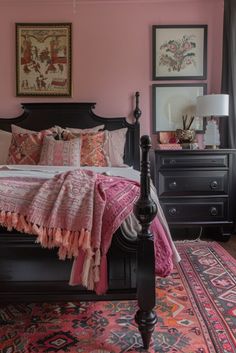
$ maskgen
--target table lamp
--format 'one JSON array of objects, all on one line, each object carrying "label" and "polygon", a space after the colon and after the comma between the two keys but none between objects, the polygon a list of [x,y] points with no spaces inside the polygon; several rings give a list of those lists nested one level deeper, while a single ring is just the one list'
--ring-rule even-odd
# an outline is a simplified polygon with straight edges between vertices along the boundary
[{"label": "table lamp", "polygon": [[197,96],[196,111],[196,116],[201,117],[206,117],[208,118],[205,132],[204,139],[205,148],[217,149],[220,145],[220,135],[218,125],[218,118],[225,117],[223,116],[228,116],[229,112],[229,95],[225,94],[211,94],[209,95]]}]

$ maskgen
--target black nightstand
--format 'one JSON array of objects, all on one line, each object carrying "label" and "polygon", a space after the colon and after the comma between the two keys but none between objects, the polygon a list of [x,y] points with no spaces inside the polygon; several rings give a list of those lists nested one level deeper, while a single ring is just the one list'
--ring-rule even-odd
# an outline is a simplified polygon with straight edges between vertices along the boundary
[{"label": "black nightstand", "polygon": [[217,150],[155,150],[152,156],[152,174],[155,185],[157,189],[159,199],[169,225],[171,228],[184,227],[186,228],[199,226],[203,228],[205,234],[213,233],[216,239],[227,240],[233,231],[234,227],[236,196],[232,181],[233,156],[236,151],[227,149],[219,149]]}]

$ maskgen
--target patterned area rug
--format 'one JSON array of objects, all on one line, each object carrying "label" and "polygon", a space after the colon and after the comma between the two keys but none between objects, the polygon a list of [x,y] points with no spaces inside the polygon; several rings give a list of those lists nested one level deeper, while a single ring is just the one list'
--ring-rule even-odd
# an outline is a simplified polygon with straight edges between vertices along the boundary
[{"label": "patterned area rug", "polygon": [[[149,352],[168,353],[229,353],[236,352],[236,261],[221,247],[217,243],[197,242],[190,242],[186,243],[176,243],[182,258],[181,263],[167,279],[157,279],[157,302],[156,311],[158,315],[158,320]],[[141,344],[140,336],[134,320],[134,314],[137,310],[136,301],[114,301],[112,302],[78,302],[45,304],[11,305],[0,307],[0,317],[6,320],[10,320],[8,324],[0,326],[0,353],[58,352],[81,353],[99,353],[146,352],[140,348]]]}]

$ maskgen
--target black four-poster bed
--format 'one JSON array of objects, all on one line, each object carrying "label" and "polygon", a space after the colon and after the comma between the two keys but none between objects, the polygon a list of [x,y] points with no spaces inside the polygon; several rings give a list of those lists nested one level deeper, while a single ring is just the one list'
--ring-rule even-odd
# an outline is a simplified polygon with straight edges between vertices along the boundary
[{"label": "black four-poster bed", "polygon": [[114,235],[108,255],[108,275],[109,289],[106,294],[100,296],[79,286],[68,286],[68,280],[72,261],[59,261],[55,250],[43,249],[34,241],[34,237],[14,231],[9,232],[4,228],[0,227],[0,304],[19,302],[89,300],[108,300],[137,299],[139,308],[135,318],[142,336],[144,348],[148,348],[153,330],[157,320],[156,315],[153,309],[155,305],[155,288],[154,253],[152,235],[149,230],[149,226],[157,211],[156,206],[150,196],[150,175],[149,150],[151,146],[149,136],[143,136],[140,141],[140,131],[139,120],[141,113],[139,106],[139,93],[137,92],[135,98],[136,105],[134,111],[134,123],[128,123],[125,118],[105,118],[98,116],[94,113],[95,103],[22,103],[23,113],[18,117],[10,119],[0,119],[0,129],[11,132],[11,124],[37,131],[56,125],[65,127],[89,128],[103,124],[108,131],[126,127],[127,129],[124,159],[125,164],[132,165],[136,169],[140,168],[140,145],[142,150],[141,167],[141,188],[140,197],[134,208],[134,212],[140,223],[142,229],[138,236],[138,241],[133,239],[127,239],[119,228]]}]

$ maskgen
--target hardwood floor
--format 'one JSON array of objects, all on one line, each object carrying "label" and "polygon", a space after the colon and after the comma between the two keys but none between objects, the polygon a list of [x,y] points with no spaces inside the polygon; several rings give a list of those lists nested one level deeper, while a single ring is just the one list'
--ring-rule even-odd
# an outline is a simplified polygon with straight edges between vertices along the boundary
[{"label": "hardwood floor", "polygon": [[[183,235],[182,231],[176,231],[175,229],[175,232],[171,233],[173,240],[184,240],[188,239],[191,240],[196,239],[200,236],[201,241],[202,240],[205,240],[214,241],[214,239],[213,237],[209,238],[204,236],[205,235],[201,236],[199,232],[200,231],[196,231],[190,230],[188,233],[188,229]],[[217,241],[223,248],[227,251],[236,259],[236,233],[234,236],[233,234],[229,240],[225,242]]]},{"label": "hardwood floor", "polygon": [[226,242],[217,242],[225,249],[236,259],[236,234],[232,236],[231,236],[230,240]]}]

